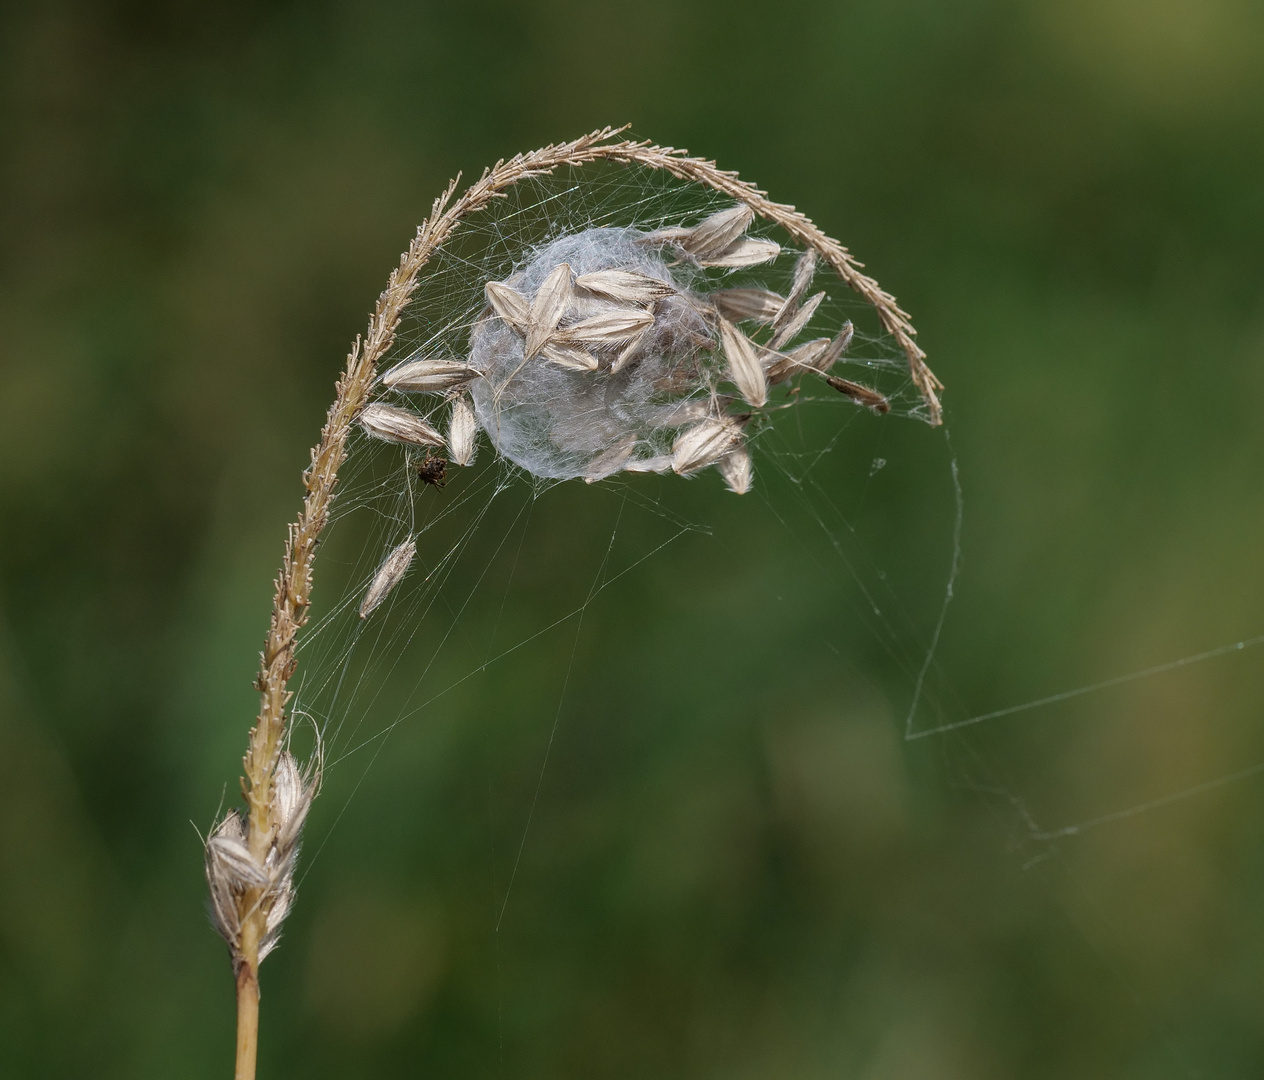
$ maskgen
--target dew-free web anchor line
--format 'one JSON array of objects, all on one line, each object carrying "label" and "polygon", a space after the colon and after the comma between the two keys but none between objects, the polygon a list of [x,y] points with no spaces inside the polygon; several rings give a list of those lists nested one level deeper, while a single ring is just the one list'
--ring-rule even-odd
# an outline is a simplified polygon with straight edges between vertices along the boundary
[{"label": "dew-free web anchor line", "polygon": [[1177,669],[1264,644],[1264,633],[1209,650],[1105,680],[958,721],[907,734],[906,739],[911,740],[949,732],[995,719],[1035,709]]}]

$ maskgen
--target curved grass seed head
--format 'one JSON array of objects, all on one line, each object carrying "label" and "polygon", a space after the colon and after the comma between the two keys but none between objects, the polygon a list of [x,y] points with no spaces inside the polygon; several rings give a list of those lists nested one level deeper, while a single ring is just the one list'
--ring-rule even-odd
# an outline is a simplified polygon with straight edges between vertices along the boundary
[{"label": "curved grass seed head", "polygon": [[[484,435],[498,456],[538,478],[598,481],[623,473],[695,473],[714,467],[732,492],[749,492],[755,474],[747,438],[770,418],[770,387],[798,378],[821,379],[859,405],[885,413],[889,400],[876,389],[831,374],[852,341],[852,323],[817,327],[825,292],[804,299],[823,265],[871,307],[889,340],[902,350],[927,421],[940,423],[939,382],[926,366],[909,318],[847,252],[802,214],[712,163],[670,148],[622,139],[610,128],[499,162],[459,196],[454,182],[437,200],[378,300],[365,336],[355,341],[307,471],[303,506],[289,533],[256,683],[261,702],[244,761],[245,811],[232,810],[217,822],[205,843],[205,865],[214,925],[230,947],[238,990],[238,1078],[253,1080],[257,1040],[259,963],[275,945],[294,896],[293,874],[303,825],[320,781],[319,761],[303,772],[288,750],[290,681],[297,667],[297,641],[309,618],[314,560],[356,429],[401,451],[427,486],[437,489],[447,465],[430,453],[446,446],[447,464],[467,467]],[[496,266],[469,283],[462,313],[428,344],[377,377],[416,292],[422,271],[468,219],[491,211],[512,187],[526,181],[598,163],[633,166],[730,201],[714,212],[646,231],[630,226],[578,227],[509,253],[512,259],[453,256],[462,269]],[[360,620],[369,619],[403,579],[417,554],[412,534],[383,557],[359,604]],[[783,250],[796,258],[788,287],[768,287]],[[788,245],[749,232],[758,220],[783,230]],[[423,313],[418,322],[432,327],[434,313]]]}]

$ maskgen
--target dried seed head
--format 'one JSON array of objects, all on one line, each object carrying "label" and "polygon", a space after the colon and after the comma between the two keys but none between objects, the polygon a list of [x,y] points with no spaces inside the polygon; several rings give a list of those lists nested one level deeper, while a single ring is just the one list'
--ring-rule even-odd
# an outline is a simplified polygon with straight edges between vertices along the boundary
[{"label": "dried seed head", "polygon": [[691,228],[680,226],[672,226],[659,229],[639,235],[636,239],[636,243],[646,245],[660,245],[669,244],[678,245],[693,232]]},{"label": "dried seed head", "polygon": [[804,370],[817,370],[815,364],[820,356],[827,350],[831,343],[830,338],[817,338],[784,352],[767,352],[766,357],[770,362],[767,371],[769,383],[775,385]]},{"label": "dried seed head", "polygon": [[776,259],[780,253],[780,246],[774,241],[752,238],[740,239],[724,252],[708,258],[697,258],[698,265],[711,268],[739,268],[757,265]]},{"label": "dried seed head", "polygon": [[466,384],[481,376],[479,372],[458,361],[423,358],[402,363],[388,370],[382,377],[382,382],[391,389],[407,392],[441,392]]},{"label": "dried seed head", "polygon": [[726,454],[741,437],[741,425],[733,418],[724,417],[706,420],[681,432],[673,446],[671,460],[671,469],[682,475],[694,472],[713,463]]},{"label": "dried seed head", "polygon": [[888,399],[878,391],[855,382],[835,376],[827,376],[826,380],[829,385],[860,405],[870,409],[876,413],[883,414],[887,413],[890,407]]},{"label": "dried seed head", "polygon": [[560,343],[599,346],[624,343],[637,336],[653,324],[654,316],[652,311],[638,308],[609,310],[571,324],[557,331],[556,338]]},{"label": "dried seed head", "polygon": [[743,443],[739,443],[736,447],[717,461],[716,466],[729,489],[738,494],[745,494],[750,490],[753,474],[752,460],[749,449]]},{"label": "dried seed head", "polygon": [[367,590],[359,610],[360,619],[366,619],[387,597],[403,578],[416,554],[415,540],[410,537],[390,552],[382,562]]},{"label": "dried seed head", "polygon": [[655,428],[678,428],[699,422],[704,419],[718,417],[723,409],[731,402],[732,398],[714,399],[708,397],[692,399],[658,407],[649,417],[649,421]]},{"label": "dried seed head", "polygon": [[753,343],[738,329],[726,320],[721,319],[719,323],[720,338],[728,364],[727,374],[747,402],[754,407],[761,407],[767,402],[767,383],[764,370],[757,357]]},{"label": "dried seed head", "polygon": [[633,359],[641,348],[646,337],[648,328],[633,336],[612,361],[610,367],[610,374],[616,374],[624,369]]},{"label": "dried seed head", "polygon": [[540,355],[546,360],[562,368],[577,371],[596,371],[599,366],[599,361],[596,355],[583,347],[556,340],[545,343]]},{"label": "dried seed head", "polygon": [[750,321],[762,324],[770,322],[775,319],[786,303],[786,298],[767,289],[747,288],[720,289],[709,295],[719,314],[731,322]]},{"label": "dried seed head", "polygon": [[358,420],[367,433],[382,440],[406,445],[440,447],[444,445],[443,436],[422,418],[409,410],[380,403],[371,403],[362,410]]},{"label": "dried seed head", "polygon": [[530,308],[526,299],[512,287],[503,283],[489,281],[485,286],[485,294],[494,312],[517,332],[524,335],[527,331],[530,315]]},{"label": "dried seed head", "polygon": [[630,460],[624,466],[624,471],[640,473],[654,473],[658,474],[665,473],[671,470],[673,465],[673,456],[668,454],[647,458]]},{"label": "dried seed head", "polygon": [[842,327],[839,332],[829,343],[829,347],[814,359],[812,366],[822,372],[828,371],[840,358],[850,345],[854,334],[854,328],[852,323],[849,319]]},{"label": "dried seed head", "polygon": [[476,447],[477,425],[473,409],[467,397],[463,395],[454,399],[448,434],[448,451],[451,461],[458,465],[465,466],[470,464],[474,457]]},{"label": "dried seed head", "polygon": [[267,879],[261,870],[257,870],[245,842],[246,832],[245,822],[235,810],[229,812],[213,829],[206,842],[204,855],[206,876],[209,890],[212,922],[217,932],[233,948],[238,941],[240,932],[240,913],[238,907],[238,897],[248,888],[257,887]]},{"label": "dried seed head", "polygon": [[305,778],[300,770],[296,759],[287,751],[281,755],[274,777],[274,817],[277,822],[277,831],[273,849],[279,858],[282,853],[288,858],[295,852],[314,794],[314,787],[309,778]]},{"label": "dried seed head", "polygon": [[797,260],[793,276],[791,290],[773,321],[774,328],[779,328],[796,310],[811,283],[817,265],[817,255],[814,249],[808,247]]},{"label": "dried seed head", "polygon": [[720,256],[730,248],[741,236],[754,218],[754,211],[744,203],[715,213],[684,233],[678,242],[681,247],[700,262]]},{"label": "dried seed head", "polygon": [[289,751],[281,751],[273,774],[272,795],[269,817],[273,828],[262,861],[252,853],[246,822],[238,812],[230,811],[211,831],[205,845],[205,863],[213,925],[229,946],[235,967],[244,961],[241,949],[241,927],[246,916],[257,910],[264,911],[265,933],[259,944],[258,960],[265,958],[278,943],[281,925],[292,904],[294,892],[293,877],[303,826],[320,781],[319,766],[304,774]]},{"label": "dried seed head", "polygon": [[778,349],[793,340],[804,329],[819,306],[826,296],[826,292],[819,292],[810,298],[799,308],[783,322],[768,344],[770,349]]},{"label": "dried seed head", "polygon": [[571,267],[565,263],[561,263],[552,271],[541,285],[530,305],[526,341],[524,348],[524,360],[530,360],[535,357],[554,332],[572,296]]},{"label": "dried seed head", "polygon": [[578,288],[615,303],[640,306],[650,304],[676,290],[674,284],[636,271],[610,269],[578,276],[574,282]]}]

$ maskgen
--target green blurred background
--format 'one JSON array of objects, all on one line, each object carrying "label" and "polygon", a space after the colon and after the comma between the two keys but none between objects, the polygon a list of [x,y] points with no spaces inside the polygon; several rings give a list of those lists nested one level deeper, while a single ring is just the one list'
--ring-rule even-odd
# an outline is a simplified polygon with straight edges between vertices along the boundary
[{"label": "green blurred background", "polygon": [[[410,233],[451,174],[610,122],[715,159],[801,207],[848,245],[912,314],[946,392],[948,425],[965,492],[963,560],[923,723],[958,720],[1241,639],[1264,630],[1259,494],[1264,432],[1264,9],[1249,0],[1067,0],[856,3],[383,3],[10,5],[0,35],[3,141],[0,708],[0,1075],[16,1077],[226,1077],[231,1067],[233,993],[224,949],[205,921],[198,835],[233,790],[254,701],[250,686],[286,522],[341,359]],[[902,740],[912,681],[879,640],[893,632],[909,656],[926,645],[948,573],[953,500],[943,437],[906,419],[862,420],[847,429],[852,463],[891,462],[860,495],[839,470],[839,498],[866,551],[898,578],[911,620],[865,622],[843,584],[824,591],[797,567],[770,515],[697,482],[680,498],[715,529],[654,555],[593,606],[582,636],[563,635],[398,729],[374,769],[336,768],[312,819],[301,899],[282,948],[264,967],[261,1076],[1246,1077],[1264,1075],[1264,776],[1234,776],[1264,761],[1262,652],[1247,651],[938,738]],[[546,496],[524,547],[528,577],[509,614],[527,634],[575,565],[586,589],[611,528],[611,498],[565,487]],[[1031,835],[1125,810],[1137,812],[1049,843]],[[540,791],[509,903],[501,906],[537,783]],[[576,640],[579,671],[559,690]]]}]

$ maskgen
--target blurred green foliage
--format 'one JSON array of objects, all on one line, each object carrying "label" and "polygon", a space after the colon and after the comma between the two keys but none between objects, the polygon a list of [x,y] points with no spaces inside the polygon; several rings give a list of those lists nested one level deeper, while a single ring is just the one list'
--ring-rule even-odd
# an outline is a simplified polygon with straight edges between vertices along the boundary
[{"label": "blurred green foliage", "polygon": [[[1259,483],[1264,451],[1264,11],[1247,0],[1079,0],[767,4],[741,2],[196,4],[68,1],[6,9],[0,43],[3,143],[0,262],[4,420],[0,433],[0,1074],[17,1077],[220,1077],[229,1072],[234,1008],[225,951],[205,923],[198,836],[233,789],[254,700],[250,683],[297,481],[346,349],[415,225],[451,174],[613,121],[736,168],[843,239],[913,314],[945,395],[965,492],[964,560],[934,677],[945,720],[959,719],[1248,636],[1264,626]],[[803,569],[769,516],[697,482],[678,496],[714,525],[644,562],[586,614],[584,634],[553,637],[400,728],[354,797],[360,766],[334,769],[311,826],[301,898],[283,947],[265,966],[261,1076],[1248,1077],[1264,1071],[1263,781],[1252,777],[1147,810],[1150,801],[1264,762],[1260,655],[1247,652],[947,737],[901,741],[911,682],[864,621]],[[853,469],[880,455],[892,464],[843,508],[913,606],[903,648],[923,647],[947,576],[952,509],[943,439],[904,420],[852,426]],[[564,486],[542,499],[507,639],[578,572],[587,586],[611,528],[612,500]],[[1052,844],[1032,844],[1023,815],[1050,829],[1130,807],[1139,813]]]}]

